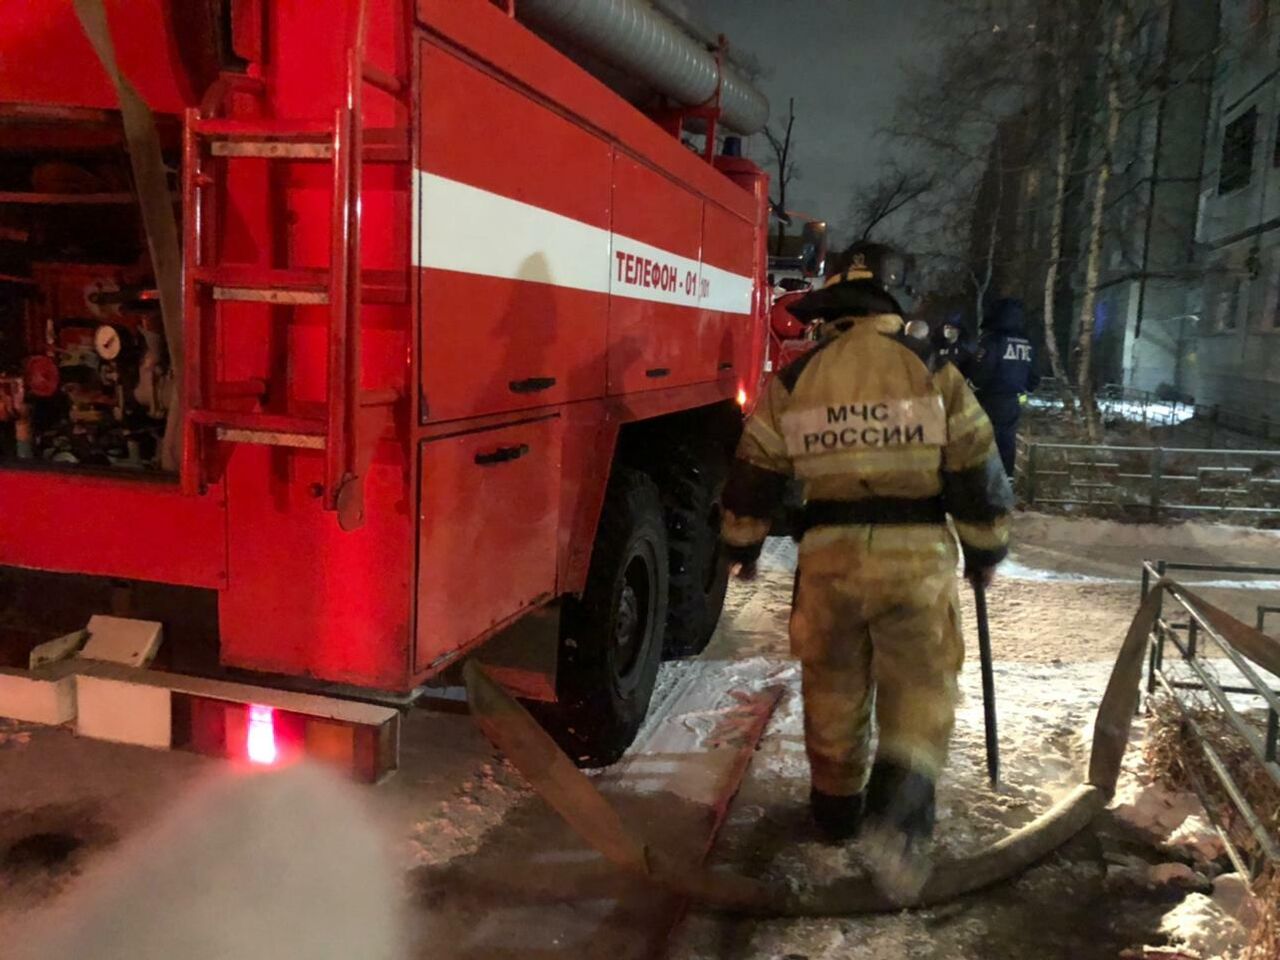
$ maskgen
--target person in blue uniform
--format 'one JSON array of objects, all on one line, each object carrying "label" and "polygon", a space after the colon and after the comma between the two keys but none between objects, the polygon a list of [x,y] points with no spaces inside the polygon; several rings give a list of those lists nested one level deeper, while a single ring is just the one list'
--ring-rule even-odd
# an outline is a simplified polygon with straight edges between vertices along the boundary
[{"label": "person in blue uniform", "polygon": [[977,348],[965,371],[977,398],[992,424],[998,449],[1007,475],[1011,480],[1015,474],[1017,434],[1024,395],[1035,390],[1039,382],[1035,349],[1025,335],[1025,308],[1020,300],[1007,298],[994,301],[987,310]]}]

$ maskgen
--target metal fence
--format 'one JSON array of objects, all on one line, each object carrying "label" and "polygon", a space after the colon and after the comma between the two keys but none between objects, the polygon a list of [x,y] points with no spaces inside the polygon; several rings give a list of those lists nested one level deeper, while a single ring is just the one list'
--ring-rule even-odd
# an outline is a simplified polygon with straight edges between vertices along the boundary
[{"label": "metal fence", "polygon": [[1088,513],[1157,520],[1165,516],[1214,514],[1239,519],[1280,518],[1280,450],[1264,451],[1032,443],[1027,446],[1025,462],[1019,480],[1020,492],[1028,506],[1078,509]]},{"label": "metal fence", "polygon": [[[1190,733],[1222,791],[1257,844],[1258,855],[1280,865],[1280,839],[1255,810],[1240,782],[1249,771],[1231,768],[1204,726],[1211,716],[1220,721],[1220,728],[1237,737],[1273,784],[1280,791],[1280,691],[1273,688],[1280,680],[1268,677],[1233,647],[1183,595],[1177,594],[1172,611],[1164,609],[1164,599],[1153,630],[1148,672],[1148,695],[1161,690],[1178,710],[1185,730]],[[1174,571],[1226,574],[1236,577],[1280,577],[1280,568],[1231,565],[1206,565],[1149,560],[1142,567],[1142,595],[1145,599],[1154,581]],[[1247,858],[1218,819],[1206,785],[1189,767],[1192,785],[1215,824],[1237,869],[1246,877],[1251,873]],[[1259,628],[1268,612],[1280,612],[1278,607],[1258,606]],[[1225,669],[1234,675],[1226,683],[1220,678]]]}]

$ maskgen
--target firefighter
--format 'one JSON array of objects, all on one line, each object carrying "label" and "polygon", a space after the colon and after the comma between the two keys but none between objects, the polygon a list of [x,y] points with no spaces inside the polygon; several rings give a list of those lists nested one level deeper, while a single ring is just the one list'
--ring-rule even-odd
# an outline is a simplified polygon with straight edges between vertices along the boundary
[{"label": "firefighter", "polygon": [[1034,347],[1025,336],[1025,311],[1022,302],[1016,299],[1000,299],[991,304],[984,319],[982,335],[967,373],[978,400],[993,425],[996,441],[1006,473],[1011,481],[1015,474],[1017,435],[1025,395],[1035,390],[1039,382]]},{"label": "firefighter", "polygon": [[[801,662],[806,745],[811,771],[811,813],[826,839],[841,843],[859,834],[880,890],[902,903],[916,894],[928,874],[928,850],[934,824],[934,786],[946,760],[963,651],[958,611],[957,544],[946,519],[953,520],[968,577],[988,583],[1006,550],[1012,494],[997,454],[989,422],[954,365],[939,363],[928,343],[905,335],[900,298],[907,261],[887,247],[860,243],[834,262],[835,275],[792,309],[802,320],[822,319],[840,332],[774,376],[745,429],[723,499],[722,538],[740,576],[751,577],[776,505],[790,477],[802,482],[807,500],[789,635],[793,654]],[[880,732],[874,758],[870,749],[873,721]]]}]

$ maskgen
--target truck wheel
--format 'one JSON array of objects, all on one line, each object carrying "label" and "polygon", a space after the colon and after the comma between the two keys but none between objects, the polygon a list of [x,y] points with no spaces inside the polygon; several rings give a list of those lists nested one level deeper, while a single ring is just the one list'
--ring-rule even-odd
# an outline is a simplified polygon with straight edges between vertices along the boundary
[{"label": "truck wheel", "polygon": [[705,649],[714,632],[722,611],[729,577],[729,564],[720,543],[721,498],[728,471],[727,458],[719,448],[710,446],[700,450],[690,447],[677,447],[660,477],[667,523],[670,563],[670,597],[664,654],[667,658],[694,657]]},{"label": "truck wheel", "polygon": [[604,766],[617,761],[632,743],[647,714],[660,662],[668,601],[667,540],[660,497],[654,481],[638,471],[618,467],[608,491],[596,539],[585,591],[580,601],[567,601],[563,616],[558,669],[558,703],[535,707],[540,720],[566,752],[582,767]]}]

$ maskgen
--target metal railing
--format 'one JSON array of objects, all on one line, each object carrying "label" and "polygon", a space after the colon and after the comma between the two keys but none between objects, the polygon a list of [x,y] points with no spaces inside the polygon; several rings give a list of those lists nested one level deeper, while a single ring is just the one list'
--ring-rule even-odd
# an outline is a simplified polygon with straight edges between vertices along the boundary
[{"label": "metal railing", "polygon": [[1263,451],[1030,443],[1019,480],[1020,490],[1027,506],[1084,508],[1089,512],[1138,516],[1154,520],[1166,515],[1189,514],[1235,515],[1244,518],[1280,517],[1280,450]]},{"label": "metal railing", "polygon": [[[1246,746],[1252,762],[1259,764],[1276,788],[1280,790],[1280,694],[1263,675],[1240,651],[1236,650],[1186,597],[1174,592],[1179,621],[1170,621],[1162,604],[1152,631],[1148,672],[1148,696],[1161,690],[1176,708],[1186,731],[1190,733],[1220,788],[1257,844],[1259,855],[1280,865],[1280,839],[1253,807],[1239,781],[1245,771],[1231,770],[1204,727],[1206,706],[1215,713],[1226,729]],[[1142,568],[1141,588],[1144,601],[1155,581],[1172,572],[1227,573],[1235,577],[1280,577],[1280,567],[1199,564],[1145,561]],[[1187,765],[1193,788],[1212,819],[1236,868],[1246,877],[1251,874],[1246,857],[1220,820],[1204,781]],[[1266,710],[1266,721],[1262,727],[1248,717],[1246,703]],[[1228,662],[1238,677],[1234,682],[1223,683],[1218,675]],[[1259,625],[1267,612],[1277,612],[1280,608],[1259,606]],[[1201,695],[1198,703],[1190,702],[1188,694]]]}]

